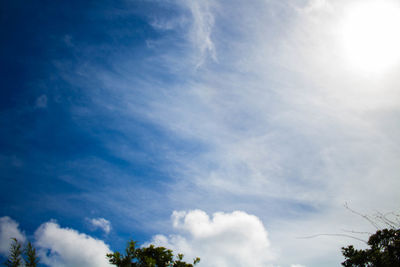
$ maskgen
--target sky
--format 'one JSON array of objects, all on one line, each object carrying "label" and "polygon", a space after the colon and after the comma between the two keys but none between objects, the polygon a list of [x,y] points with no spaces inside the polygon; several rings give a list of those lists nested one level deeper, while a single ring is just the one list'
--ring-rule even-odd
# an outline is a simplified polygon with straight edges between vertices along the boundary
[{"label": "sky", "polygon": [[342,261],[341,247],[352,244],[363,248],[363,243],[345,235],[368,238],[348,231],[375,231],[371,223],[350,210],[363,214],[399,212],[400,194],[400,50],[400,2],[396,0],[229,0],[147,0],[29,1],[0,1],[0,191],[0,255],[6,258],[11,237],[34,243],[44,267],[109,266],[104,254],[117,250],[123,250],[127,241],[133,239],[144,245],[151,243],[171,248],[177,253],[183,253],[188,261],[197,256],[201,258],[200,267],[251,266],[296,267],[339,266]]}]

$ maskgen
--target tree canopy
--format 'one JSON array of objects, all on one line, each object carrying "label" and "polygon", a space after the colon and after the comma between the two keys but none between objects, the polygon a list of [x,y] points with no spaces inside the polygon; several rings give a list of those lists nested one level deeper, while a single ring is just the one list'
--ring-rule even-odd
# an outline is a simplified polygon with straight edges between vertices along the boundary
[{"label": "tree canopy", "polygon": [[400,229],[381,229],[383,230],[378,230],[375,234],[371,235],[367,243],[369,248],[362,250],[357,250],[351,245],[347,247],[342,247],[342,253],[346,260],[341,264],[346,267],[362,267],[366,266],[371,267],[400,267]]},{"label": "tree canopy", "polygon": [[197,264],[200,260],[200,258],[196,258],[193,260],[193,264],[188,263],[183,261],[183,254],[178,254],[175,260],[172,250],[161,247],[156,247],[153,245],[146,247],[140,248],[136,248],[136,241],[129,241],[125,250],[125,254],[121,254],[121,253],[117,251],[106,255],[110,263],[119,267],[192,267]]}]

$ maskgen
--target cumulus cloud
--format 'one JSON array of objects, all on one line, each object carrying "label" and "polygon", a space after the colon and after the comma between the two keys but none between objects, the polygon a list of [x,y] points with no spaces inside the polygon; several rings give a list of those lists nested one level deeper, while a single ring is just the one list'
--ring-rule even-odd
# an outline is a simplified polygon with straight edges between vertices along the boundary
[{"label": "cumulus cloud", "polygon": [[96,239],[92,237],[69,228],[62,228],[55,222],[47,222],[40,226],[35,233],[36,244],[41,261],[45,264],[50,266],[65,267],[88,266],[86,267],[103,267],[110,266],[107,261],[105,255],[111,252],[108,246],[101,240]]},{"label": "cumulus cloud", "polygon": [[93,218],[91,219],[87,219],[91,226],[94,230],[99,229],[103,230],[107,235],[111,230],[111,225],[110,221],[107,220],[103,218]]},{"label": "cumulus cloud", "polygon": [[259,218],[241,211],[236,211],[229,213],[217,212],[210,216],[202,210],[193,210],[188,212],[180,211],[175,211],[172,216],[173,226],[178,234],[168,236],[162,235],[157,235],[153,237],[152,243],[161,246],[171,247],[177,253],[184,253],[189,259],[197,256],[201,258],[202,266],[215,266],[219,267],[232,266],[267,266],[274,258],[274,253],[270,245],[267,232]]},{"label": "cumulus cloud", "polygon": [[8,216],[5,216],[0,218],[0,254],[4,255],[8,255],[9,251],[9,248],[12,241],[11,238],[16,238],[17,240],[21,242],[25,242],[26,238],[24,233],[19,229],[19,224]]}]

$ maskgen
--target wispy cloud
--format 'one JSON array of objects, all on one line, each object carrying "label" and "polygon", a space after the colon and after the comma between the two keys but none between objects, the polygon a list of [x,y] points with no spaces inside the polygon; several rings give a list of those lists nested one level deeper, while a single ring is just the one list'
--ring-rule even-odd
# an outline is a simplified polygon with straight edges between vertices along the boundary
[{"label": "wispy cloud", "polygon": [[42,95],[40,96],[36,99],[35,106],[37,108],[46,108],[47,106],[48,99],[46,95]]},{"label": "wispy cloud", "polygon": [[[61,62],[57,66],[61,76],[69,84],[87,89],[83,93],[90,101],[72,104],[69,110],[74,121],[97,139],[112,156],[128,165],[143,164],[154,172],[143,174],[137,168],[124,173],[115,166],[96,159],[79,159],[76,166],[86,166],[89,172],[96,168],[103,182],[101,192],[87,189],[83,197],[99,204],[106,195],[108,205],[145,225],[148,220],[168,230],[165,216],[172,210],[188,210],[199,208],[210,214],[219,211],[243,210],[256,215],[270,232],[268,240],[281,250],[282,262],[287,265],[297,262],[315,267],[323,257],[338,261],[343,240],[313,241],[313,250],[306,251],[303,240],[294,240],[311,230],[317,232],[340,231],[340,225],[357,229],[360,220],[350,218],[341,206],[346,200],[356,207],[366,207],[367,212],[374,209],[385,210],[398,209],[400,181],[398,171],[400,128],[398,124],[399,94],[398,70],[394,70],[383,77],[369,76],[349,70],[346,66],[337,39],[337,24],[346,6],[345,1],[261,1],[227,3],[223,1],[177,1],[184,11],[171,21],[166,17],[151,18],[148,23],[164,35],[153,42],[144,59],[133,53],[118,52],[116,46],[108,66],[80,61],[75,73]],[[78,178],[70,178],[69,183],[88,189],[97,178],[87,179],[83,185]],[[193,237],[190,233],[175,240],[163,237],[170,245],[177,245],[178,239],[184,242]],[[213,220],[202,213],[198,213],[214,228]],[[259,221],[240,213],[252,222]],[[156,178],[146,185],[149,176]],[[181,31],[166,31],[175,27]],[[118,133],[110,139],[110,132]],[[185,243],[189,252],[192,245]]]},{"label": "wispy cloud", "polygon": [[216,2],[207,0],[205,1],[194,1],[180,1],[181,4],[185,6],[190,10],[191,14],[191,28],[188,32],[189,39],[195,47],[199,52],[198,62],[195,66],[200,67],[208,57],[215,61],[217,60],[216,49],[212,39],[212,34],[214,23],[214,15],[212,10],[215,6]]},{"label": "wispy cloud", "polygon": [[87,218],[87,220],[90,224],[92,229],[100,229],[103,231],[107,234],[111,231],[111,225],[110,221],[107,220],[103,218],[93,218],[91,219]]},{"label": "wispy cloud", "polygon": [[[213,23],[213,31],[220,33],[212,42],[218,51],[224,47],[218,68],[212,67],[198,71],[194,78],[174,87],[169,86],[162,96],[150,95],[149,101],[151,108],[147,111],[146,118],[172,132],[175,137],[198,142],[201,148],[193,153],[176,153],[172,150],[168,157],[173,163],[168,168],[176,178],[169,197],[179,207],[188,209],[192,205],[214,212],[216,207],[231,209],[245,200],[249,202],[244,209],[255,210],[262,219],[277,224],[288,217],[264,213],[263,209],[289,206],[288,213],[297,214],[299,206],[310,212],[299,215],[303,221],[303,229],[317,229],[316,225],[329,225],[328,220],[336,218],[334,224],[344,223],[358,227],[342,213],[342,205],[346,200],[358,207],[383,210],[396,209],[399,198],[397,190],[399,183],[396,164],[400,156],[398,149],[399,143],[393,132],[399,132],[399,127],[394,127],[399,106],[397,89],[398,83],[394,74],[389,74],[384,81],[348,71],[345,67],[334,29],[345,4],[328,2],[312,3],[312,12],[300,12],[289,5],[275,5],[268,2],[259,6],[259,13],[251,8],[238,5],[236,9],[249,12],[241,14],[246,19],[252,16],[252,25],[242,23],[238,20],[230,20],[231,28],[237,35],[222,33],[223,17],[218,17],[219,24]],[[251,199],[255,199],[262,205],[256,208]],[[263,12],[272,16],[253,16]],[[337,243],[329,244],[332,253]],[[233,36],[243,37],[243,31],[247,39],[237,39]],[[295,232],[285,232],[294,239]],[[275,231],[285,233],[283,226]],[[280,241],[283,250],[288,246]],[[289,19],[284,14],[292,14]],[[233,195],[239,197],[235,202]]]}]

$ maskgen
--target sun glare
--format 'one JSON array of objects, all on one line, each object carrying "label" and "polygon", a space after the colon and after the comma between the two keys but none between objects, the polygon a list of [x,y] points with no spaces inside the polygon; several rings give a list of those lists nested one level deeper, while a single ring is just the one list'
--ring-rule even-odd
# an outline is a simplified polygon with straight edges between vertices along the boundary
[{"label": "sun glare", "polygon": [[340,28],[341,32],[341,39],[346,59],[350,67],[367,72],[382,72],[388,70],[400,61],[400,8],[398,4],[389,0],[376,0],[374,1],[360,1],[348,7]]}]

